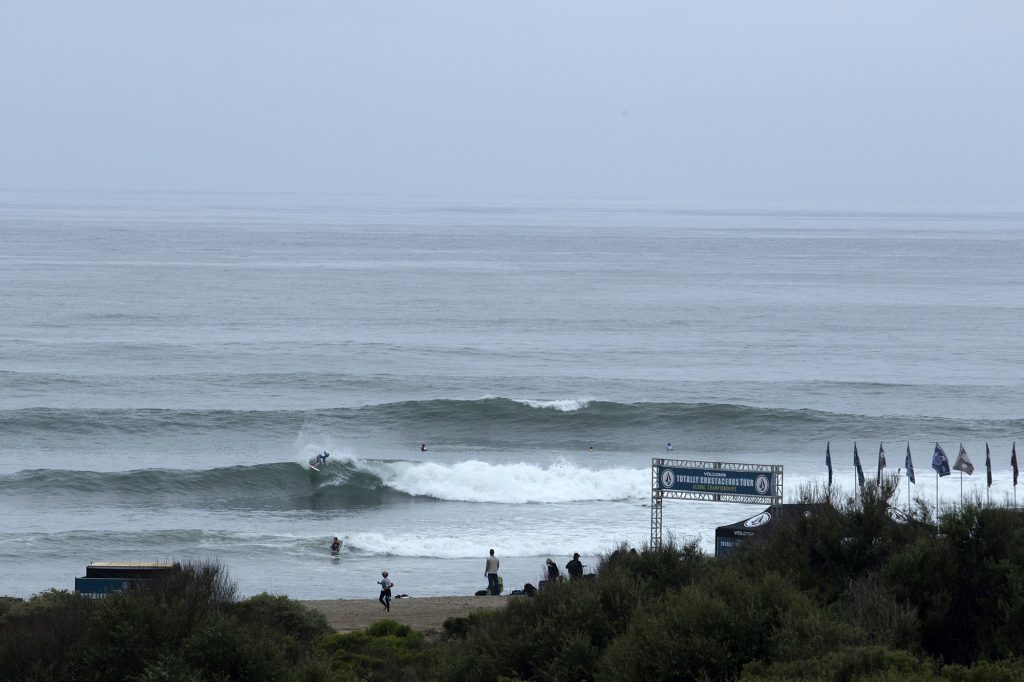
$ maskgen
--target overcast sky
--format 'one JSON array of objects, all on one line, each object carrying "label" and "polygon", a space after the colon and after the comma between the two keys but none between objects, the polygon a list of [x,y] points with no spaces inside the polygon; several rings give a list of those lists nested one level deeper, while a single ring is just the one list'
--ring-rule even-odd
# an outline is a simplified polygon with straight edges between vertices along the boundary
[{"label": "overcast sky", "polygon": [[0,0],[0,189],[272,191],[390,194],[445,197],[653,198],[675,200],[1024,201],[1024,2],[970,0],[729,1],[423,0],[238,0],[92,1]]}]

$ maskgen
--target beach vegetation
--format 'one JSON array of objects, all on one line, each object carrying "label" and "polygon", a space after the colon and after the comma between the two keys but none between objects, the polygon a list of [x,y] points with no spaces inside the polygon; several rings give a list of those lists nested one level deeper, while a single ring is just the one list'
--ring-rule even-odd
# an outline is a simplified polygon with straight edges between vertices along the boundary
[{"label": "beach vegetation", "polygon": [[637,609],[649,609],[664,592],[689,586],[710,561],[695,543],[679,546],[669,542],[662,550],[631,553],[622,548],[605,558],[594,578],[549,583],[533,597],[514,600],[503,610],[490,614],[475,614],[465,621],[449,622],[448,631],[460,635],[448,641],[449,652],[440,657],[439,676],[446,679],[492,680],[502,676],[515,679],[593,679],[596,659],[613,641],[629,629]]},{"label": "beach vegetation", "polygon": [[943,680],[969,682],[1020,679],[1024,659],[1024,514],[1013,508],[989,506],[976,499],[938,511],[920,502],[904,512],[894,508],[895,483],[886,479],[853,498],[805,491],[801,512],[784,514],[725,558],[711,558],[695,543],[617,549],[601,559],[592,577],[546,584],[535,596],[512,599],[506,608],[449,619],[436,640],[388,619],[359,632],[334,633],[322,615],[287,597],[263,594],[240,600],[223,567],[210,563],[184,564],[177,573],[140,589],[96,599],[64,591],[43,592],[27,600],[0,598],[0,680],[297,680],[303,682],[342,680],[752,680]]},{"label": "beach vegetation", "polygon": [[907,512],[894,508],[895,478],[884,479],[848,499],[814,490],[802,496],[808,512],[781,516],[770,528],[723,559],[706,558],[694,544],[626,552],[623,547],[604,558],[593,581],[564,583],[494,614],[483,614],[459,624],[437,678],[492,679],[502,675],[524,679],[636,680],[803,679],[1022,679],[1014,664],[1024,653],[1024,513],[971,500],[938,514],[922,502]]},{"label": "beach vegetation", "polygon": [[322,615],[286,598],[261,595],[238,601],[234,585],[221,566],[212,561],[182,564],[174,573],[141,587],[97,599],[66,591],[49,591],[23,601],[5,601],[0,617],[0,680],[207,680],[214,679],[283,680],[316,658],[320,641],[332,632]]}]

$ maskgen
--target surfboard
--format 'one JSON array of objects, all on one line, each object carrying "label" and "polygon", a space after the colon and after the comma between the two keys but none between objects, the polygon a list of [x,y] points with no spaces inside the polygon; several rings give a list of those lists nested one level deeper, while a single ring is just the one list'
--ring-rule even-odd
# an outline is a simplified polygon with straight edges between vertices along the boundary
[{"label": "surfboard", "polygon": [[315,466],[314,464],[310,464],[310,469],[314,471],[320,472],[320,469]]}]

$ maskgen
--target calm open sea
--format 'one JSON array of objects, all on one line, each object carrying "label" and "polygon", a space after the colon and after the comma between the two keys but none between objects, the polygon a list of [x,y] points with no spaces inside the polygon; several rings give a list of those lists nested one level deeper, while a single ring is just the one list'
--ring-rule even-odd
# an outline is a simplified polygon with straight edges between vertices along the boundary
[{"label": "calm open sea", "polygon": [[[854,441],[873,479],[879,442],[886,443],[890,473],[902,466],[908,441],[915,459],[920,495],[934,502],[936,478],[928,463],[936,440],[954,457],[962,440],[978,470],[963,483],[966,494],[985,495],[984,445],[993,449],[993,500],[1013,499],[1009,448],[1024,435],[1024,209],[1020,206],[715,206],[603,202],[495,203],[302,196],[162,194],[104,195],[0,192],[0,594],[24,596],[53,587],[70,589],[89,561],[213,558],[224,562],[245,595],[265,590],[300,598],[375,597],[379,570],[389,569],[400,595],[468,594],[485,586],[483,557],[494,547],[508,588],[537,581],[547,556],[563,565],[575,550],[589,563],[621,542],[640,544],[649,538],[650,463],[672,442],[674,457],[784,464],[786,496],[825,478],[824,450],[830,440],[837,484],[852,489]],[[680,502],[665,506],[666,530],[711,549],[715,526],[745,518],[761,508]],[[322,449],[333,453],[324,473],[309,472],[305,462]],[[959,500],[958,477],[941,480],[941,496]],[[345,541],[341,559],[331,560],[327,548],[334,534]]]}]

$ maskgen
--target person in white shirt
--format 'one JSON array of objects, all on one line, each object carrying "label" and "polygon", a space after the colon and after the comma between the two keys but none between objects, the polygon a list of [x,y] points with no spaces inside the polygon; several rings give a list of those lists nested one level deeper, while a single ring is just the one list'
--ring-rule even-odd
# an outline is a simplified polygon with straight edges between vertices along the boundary
[{"label": "person in white shirt", "polygon": [[490,555],[487,557],[485,565],[485,575],[488,580],[488,593],[491,595],[499,595],[500,593],[498,578],[498,572],[500,563],[498,558],[495,555],[494,549],[490,549]]},{"label": "person in white shirt", "polygon": [[387,570],[382,571],[382,579],[376,582],[381,586],[379,601],[383,606],[385,612],[390,612],[391,593],[391,589],[395,584],[389,579]]}]

